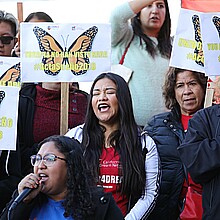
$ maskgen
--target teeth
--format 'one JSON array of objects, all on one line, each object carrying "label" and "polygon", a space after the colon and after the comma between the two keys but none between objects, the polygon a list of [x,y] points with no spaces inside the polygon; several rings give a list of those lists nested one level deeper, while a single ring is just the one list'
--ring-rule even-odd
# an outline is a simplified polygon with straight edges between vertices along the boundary
[{"label": "teeth", "polygon": [[99,111],[100,110],[103,108],[108,108],[110,106],[106,104],[100,104],[98,107]]},{"label": "teeth", "polygon": [[38,177],[46,177],[46,175],[42,173],[38,175],[40,176]]},{"label": "teeth", "polygon": [[100,103],[99,108],[105,107],[108,107],[108,105],[106,104],[101,104]]}]

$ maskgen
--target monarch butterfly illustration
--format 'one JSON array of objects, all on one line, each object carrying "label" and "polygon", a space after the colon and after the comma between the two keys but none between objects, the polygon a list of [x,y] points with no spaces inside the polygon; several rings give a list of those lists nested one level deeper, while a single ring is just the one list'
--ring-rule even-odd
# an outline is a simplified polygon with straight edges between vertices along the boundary
[{"label": "monarch butterfly illustration", "polygon": [[220,39],[220,18],[216,16],[214,16],[212,20],[218,32],[219,36]]},{"label": "monarch butterfly illustration", "polygon": [[1,104],[5,96],[5,92],[2,90],[0,90],[0,104]]},{"label": "monarch butterfly illustration", "polygon": [[204,66],[204,59],[200,59],[203,58],[203,54],[202,43],[201,31],[200,24],[199,16],[197,15],[193,15],[192,17],[192,21],[194,26],[195,34],[195,41],[199,44],[196,44],[200,46],[196,46],[195,50],[194,51],[195,55],[196,53],[196,57],[195,61],[198,65],[203,66]]},{"label": "monarch butterfly illustration", "polygon": [[16,64],[10,68],[0,77],[0,81],[4,81],[6,82],[6,86],[9,81],[16,82],[20,82],[20,62]]},{"label": "monarch butterfly illustration", "polygon": [[[68,49],[66,47],[63,49],[54,37],[53,37],[46,31],[39,27],[36,26],[32,29],[37,38],[39,46],[41,52],[46,52],[47,56],[43,56],[42,64],[48,67],[43,69],[46,74],[54,76],[58,74],[62,68],[62,65],[69,65],[71,72],[75,75],[81,75],[86,73],[88,69],[82,68],[86,65],[90,63],[88,55],[85,53],[91,51],[93,41],[98,31],[98,27],[94,26],[90,28],[80,35],[71,45]],[[80,56],[76,56],[77,52],[82,54],[84,54]],[[79,68],[71,68],[76,66]],[[56,54],[55,56],[52,54]]]}]

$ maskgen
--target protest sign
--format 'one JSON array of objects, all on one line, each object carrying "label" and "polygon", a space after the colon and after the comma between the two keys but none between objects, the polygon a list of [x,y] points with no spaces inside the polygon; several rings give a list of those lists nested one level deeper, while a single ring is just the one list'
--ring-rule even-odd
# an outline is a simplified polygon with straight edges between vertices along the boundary
[{"label": "protest sign", "polygon": [[203,40],[203,45],[205,60],[205,71],[207,75],[212,76],[216,76],[220,75],[220,12],[218,13],[205,13],[201,14],[201,18],[202,22],[201,23],[201,32]]},{"label": "protest sign", "polygon": [[11,57],[0,57],[0,150],[16,150],[17,125],[18,108],[18,104],[20,85],[20,59]]},{"label": "protest sign", "polygon": [[39,23],[21,23],[21,56],[22,64],[21,68],[22,72],[22,82],[69,82],[73,81],[84,82],[89,82],[96,78],[101,72],[110,70],[111,33],[110,24],[71,24],[49,23]]},{"label": "protest sign", "polygon": [[185,9],[181,9],[180,11],[177,28],[174,38],[172,53],[171,55],[170,66],[178,67],[183,69],[187,69],[200,72],[205,72],[204,65],[204,56],[202,38],[201,33],[201,29],[200,12]]},{"label": "protest sign", "polygon": [[213,76],[219,75],[220,63],[220,12],[206,13],[185,9],[181,9],[178,22],[178,25],[174,39],[173,48],[171,56],[170,65],[171,66],[187,69],[200,72],[205,72],[206,75]]},{"label": "protest sign", "polygon": [[20,70],[20,58],[14,57],[0,57],[0,85],[3,86],[10,84],[8,85],[10,86],[20,86],[21,71]]}]

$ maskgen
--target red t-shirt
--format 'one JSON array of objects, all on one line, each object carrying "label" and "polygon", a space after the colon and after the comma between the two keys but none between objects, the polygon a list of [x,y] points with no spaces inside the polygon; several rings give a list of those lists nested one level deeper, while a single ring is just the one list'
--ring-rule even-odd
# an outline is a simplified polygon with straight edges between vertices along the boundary
[{"label": "red t-shirt", "polygon": [[186,130],[188,129],[188,123],[190,118],[191,120],[192,116],[189,116],[181,114],[181,119],[182,125],[185,131]]},{"label": "red t-shirt", "polygon": [[[181,192],[182,196],[180,197],[185,197],[185,196],[187,192],[188,184],[193,188],[193,189],[201,194],[202,192],[202,186],[199,184],[195,184],[191,178],[191,177],[188,173],[188,183],[187,183],[185,179],[183,186],[182,193]],[[183,115],[182,113],[181,118],[182,125],[185,131],[186,130],[188,129],[188,124],[189,120],[193,117],[191,116]]]},{"label": "red t-shirt", "polygon": [[120,162],[119,162],[120,157],[113,147],[109,147],[111,148],[104,148],[101,155],[99,164],[100,168],[99,180],[98,184],[102,186],[103,186],[105,192],[111,192],[117,204],[121,210],[124,216],[126,215],[128,199],[124,196],[121,196],[118,190],[121,184],[122,180],[122,176],[119,176]]}]

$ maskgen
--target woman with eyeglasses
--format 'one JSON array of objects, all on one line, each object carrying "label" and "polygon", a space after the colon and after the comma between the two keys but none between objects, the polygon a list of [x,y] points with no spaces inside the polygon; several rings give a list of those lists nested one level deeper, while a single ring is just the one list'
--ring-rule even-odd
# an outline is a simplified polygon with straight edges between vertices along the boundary
[{"label": "woman with eyeglasses", "polygon": [[[122,213],[117,206],[111,194],[104,193],[98,188],[96,186],[91,176],[86,168],[81,147],[78,141],[68,137],[56,135],[44,139],[39,145],[39,151],[36,155],[31,156],[31,162],[34,167],[34,173],[31,173],[22,179],[18,186],[18,191],[14,193],[14,197],[3,213],[0,219],[9,219],[13,220],[18,219],[56,219],[63,220],[61,219],[75,220],[82,219],[84,220],[89,219],[110,220],[114,219],[118,220],[123,219]],[[14,200],[25,188],[29,188],[33,189],[29,195],[13,209],[9,208]],[[7,212],[11,209],[10,213]]]}]

